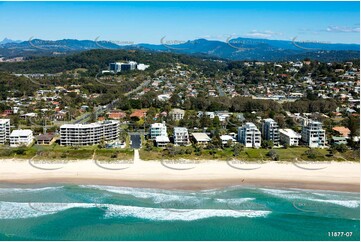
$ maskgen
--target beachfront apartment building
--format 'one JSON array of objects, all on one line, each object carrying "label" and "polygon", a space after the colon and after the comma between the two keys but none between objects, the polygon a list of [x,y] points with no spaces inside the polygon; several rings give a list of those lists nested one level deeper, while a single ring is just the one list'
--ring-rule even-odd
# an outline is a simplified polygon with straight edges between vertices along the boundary
[{"label": "beachfront apartment building", "polygon": [[106,121],[87,124],[65,124],[60,127],[60,144],[66,146],[83,146],[100,144],[101,142],[114,141],[119,139],[119,121],[110,120],[106,120]]},{"label": "beachfront apartment building", "polygon": [[168,136],[167,133],[167,128],[165,122],[161,123],[157,123],[151,124],[149,131],[149,137],[154,140],[157,136]]},{"label": "beachfront apartment building", "polygon": [[246,124],[241,127],[238,128],[238,141],[244,145],[245,147],[249,147],[258,148],[261,146],[261,133],[254,123],[248,122]]},{"label": "beachfront apartment building", "polygon": [[326,138],[325,131],[322,127],[322,123],[317,121],[307,120],[306,120],[302,128],[301,137],[302,141],[311,148],[323,148],[326,144]]},{"label": "beachfront apartment building", "polygon": [[173,132],[174,144],[177,145],[187,145],[191,142],[189,140],[189,136],[188,129],[184,127],[175,127]]},{"label": "beachfront apartment building", "polygon": [[299,140],[301,139],[301,135],[293,130],[291,129],[281,129],[279,130],[280,138],[280,143],[283,145],[294,146],[298,146],[299,144]]},{"label": "beachfront apartment building", "polygon": [[269,118],[263,120],[262,129],[262,137],[264,140],[268,140],[272,141],[274,146],[278,146],[279,144],[280,138],[279,131],[279,127],[277,123],[273,119]]},{"label": "beachfront apartment building", "polygon": [[9,137],[10,141],[10,147],[14,147],[27,146],[31,145],[34,139],[32,130],[26,129],[22,130],[13,130],[10,135]]},{"label": "beachfront apartment building", "polygon": [[10,130],[10,119],[0,119],[0,144],[5,144],[8,140],[9,142]]}]

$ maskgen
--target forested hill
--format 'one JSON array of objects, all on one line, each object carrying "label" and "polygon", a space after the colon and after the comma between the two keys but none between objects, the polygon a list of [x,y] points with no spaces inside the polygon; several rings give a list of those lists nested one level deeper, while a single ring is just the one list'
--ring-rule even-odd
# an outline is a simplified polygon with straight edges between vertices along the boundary
[{"label": "forested hill", "polygon": [[69,70],[73,70],[79,68],[87,68],[89,74],[95,74],[108,68],[109,63],[117,61],[134,61],[150,65],[149,71],[153,71],[162,68],[168,67],[172,64],[179,63],[187,64],[191,68],[197,68],[206,72],[216,72],[217,70],[225,68],[227,65],[225,61],[211,59],[205,56],[204,58],[181,54],[162,52],[155,52],[139,50],[101,50],[91,50],[77,53],[65,56],[49,57],[32,57],[27,59],[26,61],[13,63],[7,62],[0,63],[0,71],[19,73],[58,73]]}]

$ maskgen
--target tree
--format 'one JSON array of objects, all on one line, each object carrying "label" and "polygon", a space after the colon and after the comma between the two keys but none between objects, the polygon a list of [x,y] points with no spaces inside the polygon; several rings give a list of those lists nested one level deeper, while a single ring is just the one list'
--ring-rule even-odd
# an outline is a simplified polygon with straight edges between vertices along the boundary
[{"label": "tree", "polygon": [[233,154],[234,156],[238,156],[244,149],[244,146],[242,144],[238,143],[236,143],[233,148]]},{"label": "tree", "polygon": [[272,159],[272,160],[277,161],[279,160],[279,156],[276,152],[275,150],[270,150],[266,155]]},{"label": "tree", "polygon": [[269,149],[273,147],[273,141],[269,140],[262,140],[261,145],[261,147],[265,149]]},{"label": "tree", "polygon": [[147,140],[147,142],[145,144],[145,150],[147,151],[151,151],[152,150],[154,146],[154,142],[151,140]]}]

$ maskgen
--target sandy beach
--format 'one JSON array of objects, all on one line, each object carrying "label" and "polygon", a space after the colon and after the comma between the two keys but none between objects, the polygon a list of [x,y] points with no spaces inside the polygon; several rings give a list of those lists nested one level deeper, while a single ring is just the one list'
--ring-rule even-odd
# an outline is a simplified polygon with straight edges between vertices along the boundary
[{"label": "sandy beach", "polygon": [[55,160],[51,161],[21,160],[4,159],[0,161],[0,183],[12,183],[29,184],[52,183],[94,184],[136,187],[153,187],[169,189],[205,189],[236,185],[248,186],[253,185],[276,187],[347,191],[359,192],[360,182],[360,164],[353,162],[315,162],[279,163],[275,162],[257,163],[246,163],[239,161],[190,161],[184,160],[172,161],[168,160],[160,161],[141,161],[136,153],[134,161],[119,161],[111,163],[103,161],[88,160],[68,161]]}]

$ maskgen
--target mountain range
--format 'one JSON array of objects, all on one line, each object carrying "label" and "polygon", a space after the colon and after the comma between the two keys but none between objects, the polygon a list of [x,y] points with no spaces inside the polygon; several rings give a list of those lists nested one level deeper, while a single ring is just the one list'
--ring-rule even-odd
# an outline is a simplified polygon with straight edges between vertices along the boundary
[{"label": "mountain range", "polygon": [[119,45],[110,41],[86,40],[66,39],[53,41],[37,39],[31,39],[27,41],[14,41],[6,38],[0,42],[0,56],[7,58],[20,57],[61,55],[70,53],[95,49],[139,49],[149,51],[157,51],[178,53],[205,56],[219,59],[234,60],[282,61],[291,60],[298,60],[308,58],[323,61],[340,61],[360,58],[360,44],[339,44],[319,42],[312,42],[300,41],[295,38],[291,41],[285,40],[276,40],[249,38],[235,38],[224,41],[200,39],[192,40],[175,44],[168,44],[168,41],[163,37],[159,44],[149,44],[145,43],[125,45]]}]

